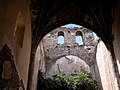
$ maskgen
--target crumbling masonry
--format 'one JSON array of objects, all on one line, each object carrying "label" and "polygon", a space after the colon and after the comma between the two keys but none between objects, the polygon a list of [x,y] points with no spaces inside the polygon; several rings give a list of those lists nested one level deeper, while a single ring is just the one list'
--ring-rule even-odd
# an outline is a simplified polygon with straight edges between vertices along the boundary
[{"label": "crumbling masonry", "polygon": [[[96,42],[94,41],[93,32],[89,30],[86,28],[82,27],[78,28],[79,27],[71,28],[60,27],[52,31],[44,37],[42,41],[41,41],[43,45],[44,51],[45,68],[46,72],[45,70],[46,74],[47,74],[51,72],[50,70],[54,64],[55,64],[57,60],[63,57],[65,57],[69,55],[76,56],[81,59],[89,66],[90,70],[90,72],[95,79],[96,79],[99,84],[101,83],[98,69],[96,62]],[[82,40],[83,44],[81,45],[80,46],[77,42],[76,44],[76,36],[81,36],[82,38]],[[58,42],[58,38],[59,36],[63,36],[64,38],[64,42],[63,44],[59,44]],[[84,71],[86,71],[85,69]],[[49,78],[49,75],[48,76]]]}]

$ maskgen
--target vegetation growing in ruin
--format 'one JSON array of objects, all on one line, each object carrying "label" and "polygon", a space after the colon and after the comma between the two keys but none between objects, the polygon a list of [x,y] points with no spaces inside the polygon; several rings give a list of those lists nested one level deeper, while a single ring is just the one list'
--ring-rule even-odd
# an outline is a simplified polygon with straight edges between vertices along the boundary
[{"label": "vegetation growing in ruin", "polygon": [[63,73],[61,73],[57,75],[53,76],[53,79],[45,79],[42,73],[39,71],[38,78],[38,83],[37,90],[97,90],[97,84],[95,80],[96,79],[93,79],[89,73],[85,72],[76,72],[72,74],[68,75],[67,75]]}]

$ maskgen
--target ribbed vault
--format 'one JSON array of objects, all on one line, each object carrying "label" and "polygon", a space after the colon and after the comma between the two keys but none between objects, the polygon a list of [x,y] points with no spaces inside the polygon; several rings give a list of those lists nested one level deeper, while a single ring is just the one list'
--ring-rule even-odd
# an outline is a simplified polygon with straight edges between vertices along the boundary
[{"label": "ribbed vault", "polygon": [[38,47],[37,46],[42,38],[48,33],[52,30],[62,25],[70,23],[73,23],[84,26],[85,27],[90,29],[96,33],[104,42],[105,43],[110,43],[111,39],[112,34],[111,36],[112,18],[112,9],[114,6],[116,2],[116,0],[107,0],[108,2],[109,3],[104,3],[107,1],[103,0],[83,0],[79,1],[73,0],[74,1],[58,0],[51,0],[53,1],[45,0],[32,0],[30,1],[30,5],[32,24],[32,39],[34,47]]}]

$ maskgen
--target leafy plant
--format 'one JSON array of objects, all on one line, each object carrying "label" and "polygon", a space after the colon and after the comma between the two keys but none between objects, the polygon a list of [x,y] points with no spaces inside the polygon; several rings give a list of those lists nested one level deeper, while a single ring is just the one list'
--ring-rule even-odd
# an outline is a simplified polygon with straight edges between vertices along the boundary
[{"label": "leafy plant", "polygon": [[95,79],[93,79],[89,73],[85,72],[74,72],[73,74],[67,75],[63,73],[61,73],[57,75],[53,76],[53,79],[46,79],[42,76],[44,75],[38,75],[38,90],[97,90],[97,81],[96,83]]}]

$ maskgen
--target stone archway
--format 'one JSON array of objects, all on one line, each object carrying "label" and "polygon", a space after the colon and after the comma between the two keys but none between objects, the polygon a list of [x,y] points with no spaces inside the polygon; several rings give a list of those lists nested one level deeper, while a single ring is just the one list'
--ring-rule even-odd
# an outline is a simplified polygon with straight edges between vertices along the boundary
[{"label": "stone archway", "polygon": [[76,71],[85,71],[89,73],[90,73],[90,68],[88,64],[83,60],[80,58],[76,56],[71,55],[67,55],[67,56],[62,57],[56,60],[56,61],[52,66],[48,72],[46,72],[46,76],[47,78],[50,77],[51,79],[52,76],[62,72],[66,74],[70,74],[75,72]]},{"label": "stone archway", "polygon": [[[116,1],[110,0],[112,1],[107,1],[110,2],[106,7],[106,3],[105,5],[104,0],[102,1],[97,2],[93,0],[91,2],[88,0],[83,1],[79,2],[74,1],[70,2],[62,1],[64,0],[59,0],[48,3],[49,1],[46,0],[42,1],[37,1],[39,0],[34,1],[32,0],[30,3],[31,16],[32,20],[32,44],[31,55],[31,59],[29,69],[29,75],[28,86],[28,90],[30,90],[31,83],[32,81],[33,73],[35,54],[37,47],[42,38],[48,33],[54,29],[64,24],[71,23],[73,23],[84,26],[94,31],[103,41],[107,46],[108,48],[110,44],[111,49],[111,53],[113,52],[112,41],[112,32],[111,34],[112,28],[111,29],[112,21],[112,9],[115,4]],[[117,73],[117,70],[114,71]],[[115,66],[117,64],[113,65]],[[114,59],[114,54],[113,57]],[[114,61],[115,62],[115,58]],[[87,2],[89,3],[86,3]]]}]

